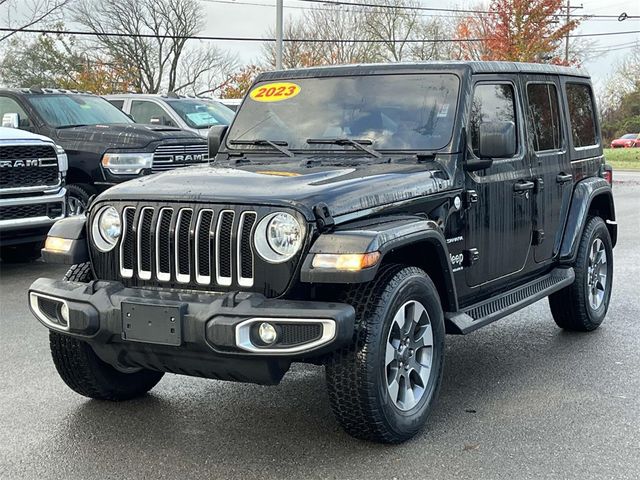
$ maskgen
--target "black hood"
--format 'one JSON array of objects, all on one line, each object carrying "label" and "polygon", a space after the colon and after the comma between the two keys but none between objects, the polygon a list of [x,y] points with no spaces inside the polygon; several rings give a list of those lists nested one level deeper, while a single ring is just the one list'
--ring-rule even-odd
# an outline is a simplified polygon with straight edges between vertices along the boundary
[{"label": "black hood", "polygon": [[136,124],[112,124],[108,125],[97,125],[68,128],[61,128],[56,130],[58,142],[64,149],[70,152],[77,151],[86,151],[101,154],[110,149],[146,149],[154,142],[169,140],[176,140],[176,143],[184,144],[195,143],[204,143],[203,138],[194,133],[170,127]]},{"label": "black hood", "polygon": [[408,200],[450,188],[453,184],[437,163],[400,162],[392,163],[372,163],[366,160],[347,166],[302,166],[297,156],[296,161],[253,164],[233,168],[206,165],[180,169],[165,173],[132,180],[111,188],[100,196],[100,200],[147,200],[233,204],[288,206],[301,211],[309,220],[313,220],[312,207],[320,203],[328,204],[332,217]]}]

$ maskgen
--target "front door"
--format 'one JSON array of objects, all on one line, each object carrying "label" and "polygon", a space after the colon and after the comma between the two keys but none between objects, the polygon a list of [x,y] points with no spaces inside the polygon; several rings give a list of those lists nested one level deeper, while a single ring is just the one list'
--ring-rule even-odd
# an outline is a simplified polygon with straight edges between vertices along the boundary
[{"label": "front door", "polygon": [[563,118],[560,105],[560,86],[558,78],[554,76],[530,75],[522,77],[525,106],[528,142],[535,185],[533,227],[533,240],[535,261],[539,263],[553,258],[557,253],[559,248],[573,184],[566,140],[567,134],[560,119]]},{"label": "front door", "polygon": [[512,158],[494,158],[493,165],[485,170],[466,173],[467,198],[477,198],[476,203],[470,203],[466,213],[467,218],[465,230],[466,261],[465,276],[467,285],[471,287],[492,282],[496,282],[522,270],[526,264],[531,245],[532,225],[532,197],[534,186],[524,143],[522,103],[517,87],[517,77],[505,75],[500,77],[484,76],[476,79],[467,129],[469,138],[468,155],[477,155],[479,144],[479,127],[484,122],[515,122],[517,134],[517,152]]}]

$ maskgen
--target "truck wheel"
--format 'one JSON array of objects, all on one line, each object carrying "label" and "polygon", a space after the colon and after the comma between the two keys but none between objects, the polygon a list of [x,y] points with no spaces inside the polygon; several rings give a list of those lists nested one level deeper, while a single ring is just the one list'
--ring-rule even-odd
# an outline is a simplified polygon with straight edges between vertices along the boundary
[{"label": "truck wheel", "polygon": [[382,267],[376,279],[368,284],[356,287],[349,292],[346,301],[356,308],[356,331],[351,345],[333,354],[326,365],[326,374],[330,403],[337,420],[350,435],[362,439],[385,443],[400,443],[414,436],[425,423],[433,407],[441,381],[444,363],[444,338],[445,332],[443,314],[436,288],[426,273],[419,268],[391,265]]},{"label": "truck wheel", "polygon": [[607,312],[611,294],[613,275],[613,253],[611,239],[607,228],[603,220],[599,217],[591,217],[586,223],[578,249],[578,254],[574,265],[575,275],[575,280],[573,284],[549,296],[549,303],[553,317],[557,325],[564,329],[574,331],[592,331],[599,327],[604,319]]},{"label": "truck wheel", "polygon": [[39,258],[41,255],[42,242],[34,242],[30,243],[11,246],[7,246],[0,248],[0,257],[4,263],[25,263],[33,261]]},{"label": "truck wheel", "polygon": [[[132,399],[143,395],[154,387],[162,377],[164,373],[146,370],[141,370],[130,373],[121,372],[103,361],[96,355],[88,343],[66,335],[50,331],[50,347],[53,361],[61,378],[71,389],[84,396],[96,399],[118,401]],[[71,267],[63,279],[70,281],[87,282],[93,278],[89,263],[83,263]]]},{"label": "truck wheel", "polygon": [[66,201],[67,205],[67,214],[70,216],[83,215],[87,208],[91,196],[95,194],[95,190],[92,186],[84,184],[71,184],[66,186],[67,193],[67,197]]}]

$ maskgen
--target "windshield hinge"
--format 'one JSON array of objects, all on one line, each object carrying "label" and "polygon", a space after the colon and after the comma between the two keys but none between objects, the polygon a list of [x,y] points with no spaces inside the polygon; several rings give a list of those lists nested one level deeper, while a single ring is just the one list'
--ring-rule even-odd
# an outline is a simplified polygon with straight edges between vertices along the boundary
[{"label": "windshield hinge", "polygon": [[319,203],[313,207],[313,212],[315,216],[317,225],[320,232],[324,232],[334,227],[335,222],[329,210],[329,207],[324,203]]}]

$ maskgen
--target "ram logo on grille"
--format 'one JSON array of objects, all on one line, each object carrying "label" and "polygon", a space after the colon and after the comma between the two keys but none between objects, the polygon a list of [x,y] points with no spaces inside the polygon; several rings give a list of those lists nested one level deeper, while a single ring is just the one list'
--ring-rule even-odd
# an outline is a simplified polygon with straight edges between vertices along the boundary
[{"label": "ram logo on grille", "polygon": [[198,163],[202,163],[208,160],[208,146],[202,142],[202,144],[184,145],[161,145],[157,147],[154,153],[152,170],[156,172],[173,169],[177,167],[183,167]]},{"label": "ram logo on grille", "polygon": [[49,166],[45,163],[47,159],[21,159],[19,160],[0,160],[0,168],[4,168],[27,167],[32,167]]},{"label": "ram logo on grille", "polygon": [[222,210],[162,207],[158,208],[145,206],[136,211],[136,207],[125,207],[123,211],[123,235],[119,251],[119,271],[122,278],[131,278],[135,276],[141,280],[154,280],[162,282],[175,281],[182,284],[194,282],[201,285],[231,286],[234,282],[241,287],[252,287],[254,280],[254,254],[251,246],[253,229],[258,215],[253,211],[236,212],[226,209]]}]

